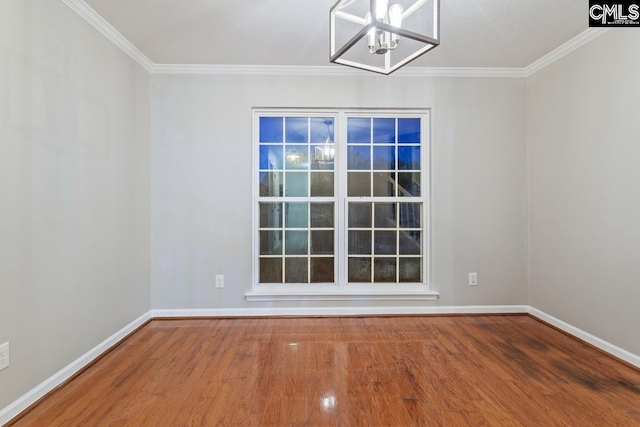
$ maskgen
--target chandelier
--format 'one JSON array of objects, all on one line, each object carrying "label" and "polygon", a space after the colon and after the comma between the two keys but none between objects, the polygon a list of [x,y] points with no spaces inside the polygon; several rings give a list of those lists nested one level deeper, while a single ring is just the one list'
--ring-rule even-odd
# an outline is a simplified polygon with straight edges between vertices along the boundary
[{"label": "chandelier", "polygon": [[314,158],[315,162],[322,164],[334,164],[335,151],[334,142],[332,137],[333,133],[330,129],[330,126],[333,125],[333,120],[325,120],[324,123],[327,127],[327,137],[323,145],[316,146],[314,152]]},{"label": "chandelier", "polygon": [[389,7],[389,0],[340,0],[330,9],[330,61],[336,63],[388,75],[439,45],[439,0],[393,0],[393,4]]}]

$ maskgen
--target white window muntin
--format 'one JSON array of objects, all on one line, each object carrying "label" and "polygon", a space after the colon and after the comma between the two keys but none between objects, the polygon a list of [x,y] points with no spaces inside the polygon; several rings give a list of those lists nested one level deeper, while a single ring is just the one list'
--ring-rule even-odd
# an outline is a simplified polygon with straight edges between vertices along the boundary
[{"label": "white window muntin", "polygon": [[[429,289],[430,267],[430,159],[430,135],[429,110],[408,110],[396,109],[380,110],[286,109],[255,109],[253,120],[253,189],[254,199],[253,208],[254,214],[253,237],[253,289],[258,292],[262,290],[279,291],[292,295],[309,293],[320,294],[325,291],[333,294],[337,289],[345,291],[345,294],[366,294],[371,291],[391,294],[398,293],[422,292]],[[259,283],[259,221],[258,202],[334,202],[334,283],[306,283],[302,284],[282,283]],[[258,196],[259,156],[259,117],[331,117],[334,121],[335,158],[334,167],[334,196],[326,198],[310,197],[297,198],[291,197],[282,198],[278,197],[267,198]],[[349,283],[347,279],[348,247],[347,211],[349,202],[361,202],[366,200],[375,203],[410,203],[414,202],[422,204],[421,214],[422,248],[422,283],[383,283],[379,282],[359,283]],[[420,181],[421,193],[419,197],[347,197],[347,117],[380,118],[420,118],[420,165]],[[396,128],[396,146],[398,145]]]}]

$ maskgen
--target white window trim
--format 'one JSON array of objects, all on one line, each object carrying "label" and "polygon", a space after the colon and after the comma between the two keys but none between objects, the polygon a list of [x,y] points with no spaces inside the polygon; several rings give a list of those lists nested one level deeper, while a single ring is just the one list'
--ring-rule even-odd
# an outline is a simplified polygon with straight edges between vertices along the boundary
[{"label": "white window trim", "polygon": [[[391,301],[433,301],[438,299],[439,293],[431,288],[431,122],[430,109],[324,109],[298,108],[294,109],[266,108],[254,108],[252,112],[252,290],[245,293],[246,300],[252,302],[281,301],[364,301],[368,300]],[[423,116],[421,131],[423,138],[421,146],[421,164],[426,166],[426,171],[421,171],[422,188],[427,188],[427,194],[422,196],[424,204],[424,235],[428,237],[424,249],[423,262],[424,280],[422,284],[347,283],[346,276],[347,246],[346,227],[340,224],[339,219],[346,220],[346,186],[340,184],[346,181],[347,169],[338,163],[346,161],[347,153],[346,134],[346,117],[356,115],[371,117],[395,116],[409,114]],[[318,115],[335,117],[334,131],[337,153],[334,179],[336,192],[336,215],[334,224],[336,232],[336,250],[335,254],[336,284],[258,284],[259,234],[258,229],[259,215],[257,207],[259,190],[258,186],[259,162],[258,122],[261,115],[276,115],[288,117]]]}]

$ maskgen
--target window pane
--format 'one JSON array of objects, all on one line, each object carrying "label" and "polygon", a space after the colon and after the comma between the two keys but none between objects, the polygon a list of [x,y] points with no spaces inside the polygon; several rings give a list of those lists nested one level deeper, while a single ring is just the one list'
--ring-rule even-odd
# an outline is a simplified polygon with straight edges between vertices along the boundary
[{"label": "window pane", "polygon": [[308,257],[297,258],[287,257],[285,260],[285,283],[308,283]]},{"label": "window pane", "polygon": [[308,255],[308,231],[294,231],[286,230],[285,235],[285,251],[286,255]]},{"label": "window pane", "polygon": [[396,203],[375,203],[375,228],[396,228]]},{"label": "window pane", "polygon": [[313,203],[310,205],[311,213],[311,228],[332,228],[334,225],[334,203]]},{"label": "window pane", "polygon": [[420,126],[420,118],[407,119],[399,118],[398,121],[398,143],[421,143]]},{"label": "window pane", "polygon": [[371,143],[371,119],[367,118],[348,118],[347,127],[347,143]]},{"label": "window pane", "polygon": [[371,228],[372,224],[372,203],[349,203],[349,207],[348,224],[349,228]]},{"label": "window pane", "polygon": [[416,230],[412,231],[401,230],[399,234],[399,253],[403,255],[421,255],[421,232]]},{"label": "window pane", "polygon": [[373,118],[373,143],[395,143],[395,118]]},{"label": "window pane", "polygon": [[373,147],[373,169],[380,170],[395,170],[395,147],[381,146]]},{"label": "window pane", "polygon": [[400,228],[421,228],[422,223],[421,222],[421,209],[422,203],[400,203]]},{"label": "window pane", "polygon": [[371,258],[349,258],[348,263],[348,282],[364,282],[366,283],[371,282]]},{"label": "window pane", "polygon": [[335,282],[334,277],[334,258],[330,257],[320,257],[316,258],[310,258],[311,268],[311,283],[331,283]]},{"label": "window pane", "polygon": [[313,255],[329,255],[334,253],[334,231],[330,230],[311,230],[311,249],[310,253]]},{"label": "window pane", "polygon": [[347,149],[347,161],[349,170],[371,170],[371,163],[370,146],[348,146]]},{"label": "window pane", "polygon": [[395,257],[391,258],[374,258],[374,282],[396,282],[396,258]]},{"label": "window pane", "polygon": [[399,258],[399,282],[410,282],[415,283],[422,282],[422,276],[421,272],[422,268],[422,258]]},{"label": "window pane", "polygon": [[375,254],[379,254],[390,255],[396,254],[396,231],[376,231],[374,234],[374,250]]},{"label": "window pane", "polygon": [[334,139],[334,125],[333,118],[325,118],[311,117],[311,136],[310,143],[324,143],[328,142],[333,143]]},{"label": "window pane", "polygon": [[260,283],[282,283],[282,257],[276,258],[260,258],[259,263],[259,279]]},{"label": "window pane", "polygon": [[260,228],[282,228],[282,203],[260,203]]},{"label": "window pane", "polygon": [[282,182],[283,176],[282,172],[261,172],[259,175],[260,184],[259,182],[259,193],[260,197],[282,197]]},{"label": "window pane", "polygon": [[285,165],[286,169],[290,169],[305,170],[309,168],[308,153],[308,145],[294,145],[292,146],[287,146],[285,154]]},{"label": "window pane", "polygon": [[373,175],[373,197],[393,197],[395,194],[395,173],[393,172],[390,173],[386,172],[374,172]]},{"label": "window pane", "polygon": [[334,176],[333,172],[319,172],[311,174],[311,197],[332,197],[334,193]]},{"label": "window pane", "polygon": [[398,195],[401,196],[414,197],[418,197],[421,195],[420,180],[420,172],[399,172],[398,175]]},{"label": "window pane", "polygon": [[357,230],[350,230],[348,233],[348,253],[355,255],[367,255],[371,254],[371,243],[372,233],[371,231]]},{"label": "window pane", "polygon": [[259,166],[261,170],[282,169],[282,146],[278,145],[260,145],[260,164]]},{"label": "window pane", "polygon": [[398,169],[403,170],[420,170],[421,165],[420,156],[420,146],[410,146],[406,147],[398,147]]},{"label": "window pane", "polygon": [[286,203],[286,216],[285,220],[286,228],[308,228],[308,203]]},{"label": "window pane", "polygon": [[348,185],[347,192],[349,197],[371,197],[371,173],[367,172],[366,173],[348,172]]},{"label": "window pane", "polygon": [[282,230],[274,230],[272,231],[260,231],[260,255],[282,255]]},{"label": "window pane", "polygon": [[285,172],[286,183],[285,194],[288,197],[308,197],[308,172]]},{"label": "window pane", "polygon": [[332,144],[324,144],[322,145],[316,145],[311,147],[312,159],[311,165],[311,169],[316,170],[333,170],[334,168],[335,146]]},{"label": "window pane", "polygon": [[288,117],[285,119],[286,141],[288,143],[308,143],[308,118],[304,117]]},{"label": "window pane", "polygon": [[[421,151],[422,119],[416,116],[412,118],[376,117],[346,117],[346,123],[337,123],[333,117],[259,117],[256,146],[259,186],[258,213],[259,217],[258,242],[258,275],[261,283],[336,283],[336,267],[345,265],[347,272],[340,273],[354,283],[421,283],[423,279],[424,247],[427,234],[423,222],[423,199],[417,199],[429,191],[421,189],[422,167]],[[349,196],[346,224],[336,224],[337,194]],[[337,145],[335,130],[337,125],[346,127],[346,146],[341,153],[347,156],[336,163]],[[335,260],[336,235],[347,237],[346,259]],[[338,181],[338,172],[346,174],[346,181]]]},{"label": "window pane", "polygon": [[283,117],[260,117],[260,142],[283,142]]}]

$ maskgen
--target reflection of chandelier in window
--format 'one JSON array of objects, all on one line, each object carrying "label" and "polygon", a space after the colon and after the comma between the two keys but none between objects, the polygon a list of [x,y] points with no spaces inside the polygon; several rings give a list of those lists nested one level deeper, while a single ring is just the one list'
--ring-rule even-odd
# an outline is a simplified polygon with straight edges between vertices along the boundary
[{"label": "reflection of chandelier in window", "polygon": [[330,129],[330,125],[333,124],[333,120],[325,120],[324,122],[327,126],[327,137],[323,145],[316,146],[314,152],[314,158],[315,162],[323,164],[333,164],[334,162],[335,151],[334,142],[332,138],[332,133]]}]

